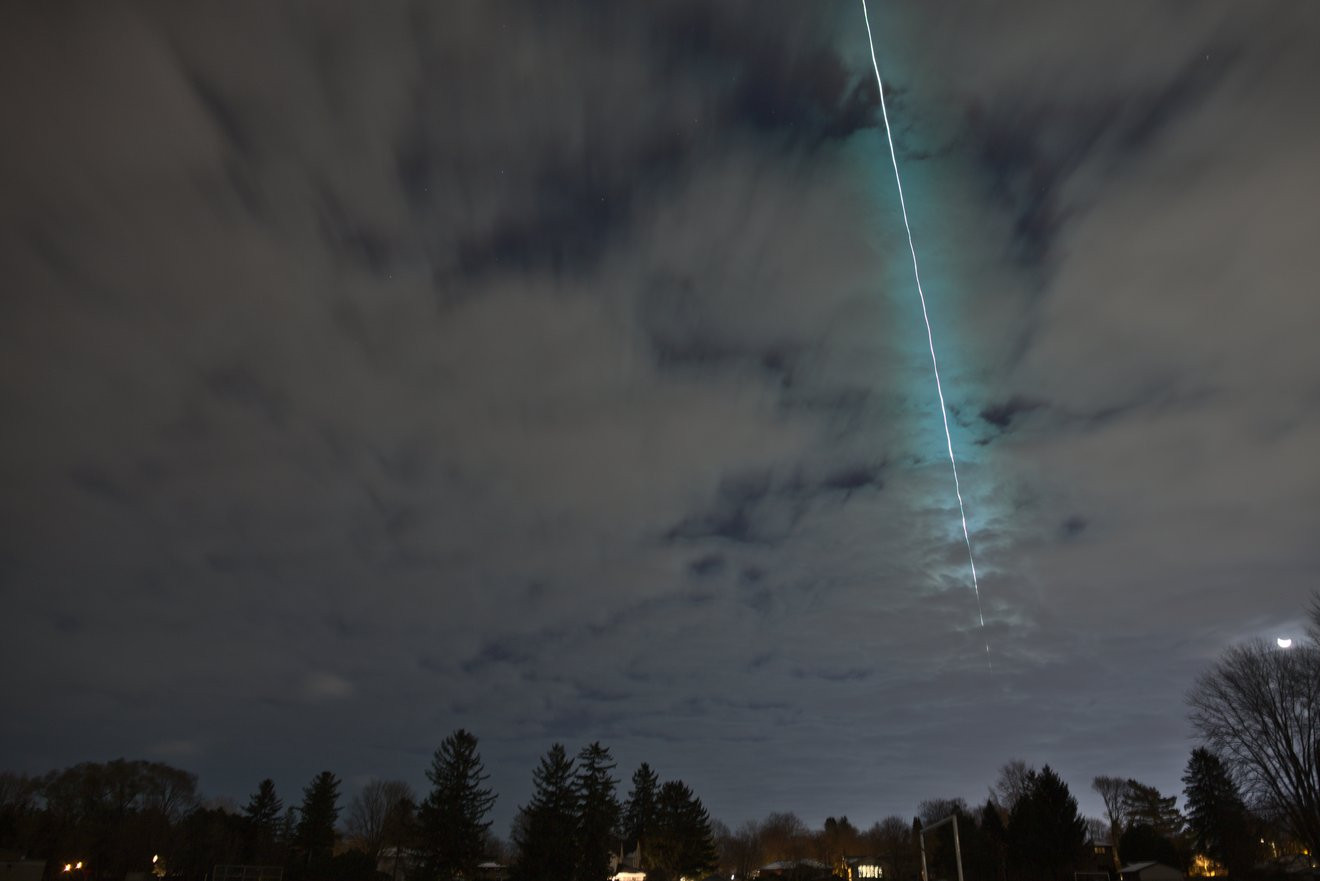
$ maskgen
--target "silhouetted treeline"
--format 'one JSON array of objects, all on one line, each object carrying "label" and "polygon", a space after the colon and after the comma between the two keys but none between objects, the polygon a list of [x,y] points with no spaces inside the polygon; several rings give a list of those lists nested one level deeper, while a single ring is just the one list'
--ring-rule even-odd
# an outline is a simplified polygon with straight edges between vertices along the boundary
[{"label": "silhouetted treeline", "polygon": [[161,763],[118,760],[106,763],[85,763],[37,777],[0,773],[0,849],[18,856],[40,855],[60,864],[82,862],[86,868],[79,873],[86,877],[123,877],[128,871],[150,871],[152,855],[171,838],[197,806],[196,775]]},{"label": "silhouetted treeline", "polygon": [[[921,876],[920,834],[923,827],[957,815],[964,875],[970,881],[1053,881],[1072,878],[1079,867],[1087,837],[1087,825],[1065,783],[1047,766],[1039,771],[1028,770],[1020,796],[1010,806],[990,800],[980,808],[970,808],[962,798],[924,801],[916,818],[909,820],[893,815],[863,830],[844,817],[827,819],[822,829],[814,831],[793,814],[777,813],[720,837],[722,855],[732,873],[747,877],[758,867],[773,865],[776,872],[790,881],[806,881],[829,874],[849,878],[849,857],[864,858],[864,863],[881,867],[884,878],[905,881]],[[925,835],[926,860],[930,878],[957,878],[951,826],[945,825]]]},{"label": "silhouetted treeline", "polygon": [[372,780],[353,797],[344,816],[339,778],[325,770],[308,782],[296,803],[286,805],[271,779],[261,780],[241,810],[201,801],[195,774],[160,763],[122,760],[82,764],[36,777],[0,772],[0,859],[46,861],[44,881],[215,881],[218,867],[270,867],[289,881],[440,881],[514,878],[529,881],[604,881],[616,871],[617,854],[630,850],[656,881],[709,874],[717,864],[712,822],[698,798],[680,781],[660,782],[645,764],[634,777],[635,789],[625,803],[619,800],[611,752],[597,742],[583,748],[574,761],[556,743],[533,776],[535,796],[517,815],[512,851],[490,833],[488,816],[497,796],[490,788],[474,735],[460,728],[442,742],[425,774],[432,788],[420,802],[406,782]]},{"label": "silhouetted treeline", "polygon": [[[922,801],[914,818],[891,816],[862,829],[845,817],[828,817],[821,828],[813,829],[792,813],[771,813],[764,820],[747,822],[734,831],[722,827],[717,837],[721,872],[746,879],[759,869],[784,881],[828,881],[831,877],[859,881],[858,865],[879,866],[886,881],[915,881],[921,877],[921,830],[956,815],[965,881],[1073,881],[1078,876],[1117,878],[1121,866],[1150,861],[1162,862],[1186,874],[1236,878],[1290,878],[1311,861],[1304,842],[1289,834],[1286,821],[1250,810],[1221,759],[1206,748],[1193,749],[1184,776],[1185,812],[1176,807],[1178,799],[1132,778],[1096,777],[1093,787],[1106,803],[1106,818],[1083,817],[1066,783],[1048,765],[1038,770],[1020,759],[1002,766],[986,802],[976,807],[960,797]],[[951,824],[928,830],[924,836],[929,879],[953,879],[958,877]]]},{"label": "silhouetted treeline", "polygon": [[664,780],[644,762],[621,799],[610,749],[593,742],[571,757],[562,744],[554,744],[532,772],[533,796],[516,812],[510,845],[491,835],[489,814],[498,796],[488,788],[476,737],[460,728],[442,742],[425,774],[432,787],[422,800],[402,781],[370,780],[343,809],[340,778],[323,770],[286,804],[271,779],[260,780],[241,809],[201,801],[195,774],[161,763],[122,760],[80,764],[36,777],[0,772],[0,860],[46,860],[45,881],[218,881],[217,866],[270,866],[292,881],[605,881],[620,868],[642,870],[649,881],[703,878],[712,873],[765,881],[865,881],[914,881],[922,875],[922,844],[929,879],[957,878],[952,824],[940,822],[955,816],[965,881],[1072,881],[1077,875],[1117,877],[1121,865],[1156,860],[1186,872],[1239,878],[1280,876],[1310,862],[1307,843],[1295,833],[1297,813],[1269,813],[1269,800],[1250,806],[1227,762],[1205,746],[1194,749],[1185,770],[1185,812],[1173,796],[1131,778],[1098,776],[1091,785],[1105,805],[1105,818],[1085,818],[1064,780],[1047,765],[1038,770],[1018,759],[1003,765],[985,803],[973,807],[961,798],[926,800],[911,820],[893,815],[862,830],[845,817],[831,818],[814,831],[793,813],[774,813],[732,831],[711,819],[701,801],[682,780]]}]

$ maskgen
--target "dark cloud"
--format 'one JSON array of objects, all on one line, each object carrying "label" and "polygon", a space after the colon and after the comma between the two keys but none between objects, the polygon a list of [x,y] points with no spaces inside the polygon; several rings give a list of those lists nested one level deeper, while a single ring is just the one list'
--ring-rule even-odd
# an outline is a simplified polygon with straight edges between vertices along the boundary
[{"label": "dark cloud", "polygon": [[883,485],[880,475],[880,468],[873,466],[858,465],[844,468],[833,472],[825,477],[821,485],[826,489],[841,491],[847,497],[856,491],[867,488],[880,489]]},{"label": "dark cloud", "polygon": [[969,111],[965,130],[986,181],[990,197],[1012,218],[1013,248],[1017,258],[1032,264],[1045,261],[1076,204],[1065,196],[1076,173],[1091,163],[1105,168],[1105,175],[1121,175],[1133,157],[1152,147],[1153,142],[1181,118],[1196,111],[1231,68],[1234,51],[1218,47],[1192,48],[1190,57],[1170,81],[1152,83],[1135,92],[1097,96],[1082,102],[1052,99],[1039,95],[996,95],[994,104],[974,103]]},{"label": "dark cloud", "polygon": [[1008,429],[1020,417],[1047,406],[1042,402],[1032,401],[1015,396],[1006,401],[989,405],[983,408],[979,414],[981,419],[997,428]]},{"label": "dark cloud", "polygon": [[483,668],[498,664],[523,665],[529,661],[530,657],[526,652],[508,644],[496,642],[486,644],[475,656],[463,663],[463,671],[469,673],[479,673]]},{"label": "dark cloud", "polygon": [[1077,515],[1073,515],[1065,519],[1061,525],[1061,532],[1067,538],[1072,538],[1078,536],[1090,526],[1089,521],[1085,518]]},{"label": "dark cloud", "polygon": [[227,147],[241,156],[251,157],[255,146],[255,137],[249,130],[243,115],[230,99],[224,96],[216,85],[203,75],[184,72],[183,79],[195,94],[198,103],[227,143]]},{"label": "dark cloud", "polygon": [[775,511],[765,504],[771,492],[771,475],[763,474],[727,479],[719,488],[713,505],[709,511],[681,521],[668,532],[666,537],[672,540],[718,539],[737,544],[771,544],[784,538],[787,523],[766,520],[774,517]]},{"label": "dark cloud", "polygon": [[112,502],[121,503],[126,501],[129,497],[124,488],[102,469],[94,465],[87,464],[74,467],[70,473],[70,478],[78,488],[90,494]]},{"label": "dark cloud", "polygon": [[879,100],[874,82],[864,70],[850,69],[834,46],[811,43],[812,36],[820,37],[819,18],[779,7],[759,19],[747,15],[751,7],[681,3],[661,12],[657,33],[663,35],[659,49],[669,63],[668,70],[675,71],[680,63],[706,69],[716,80],[725,79],[730,85],[717,104],[724,120],[759,132],[786,135],[791,143],[811,146],[825,139],[843,138],[878,123]]},{"label": "dark cloud", "polygon": [[793,675],[799,678],[814,678],[837,683],[865,680],[872,675],[873,670],[862,668],[850,668],[832,669],[826,668],[813,670],[797,669],[793,671]]},{"label": "dark cloud", "polygon": [[701,557],[691,562],[688,567],[690,572],[697,576],[702,577],[718,575],[724,571],[726,564],[723,556],[716,554],[709,554]]},{"label": "dark cloud", "polygon": [[278,427],[282,427],[289,417],[291,407],[286,396],[256,375],[246,366],[223,366],[208,369],[202,374],[202,384],[206,391],[218,401],[254,411]]}]

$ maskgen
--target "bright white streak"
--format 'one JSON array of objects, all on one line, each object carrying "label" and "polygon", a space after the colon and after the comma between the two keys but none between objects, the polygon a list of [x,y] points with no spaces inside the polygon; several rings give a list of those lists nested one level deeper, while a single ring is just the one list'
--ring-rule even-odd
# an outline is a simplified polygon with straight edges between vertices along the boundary
[{"label": "bright white streak", "polygon": [[990,649],[985,632],[985,624],[974,557],[948,421],[932,330],[920,277],[917,255],[906,207],[897,160],[884,98],[883,87],[870,26],[866,0],[861,0],[863,9],[871,58],[879,92],[885,131],[894,171],[897,189],[912,260],[915,280],[925,324],[946,441],[958,503],[962,528],[966,545],[980,624],[985,642],[985,648],[988,661]]}]

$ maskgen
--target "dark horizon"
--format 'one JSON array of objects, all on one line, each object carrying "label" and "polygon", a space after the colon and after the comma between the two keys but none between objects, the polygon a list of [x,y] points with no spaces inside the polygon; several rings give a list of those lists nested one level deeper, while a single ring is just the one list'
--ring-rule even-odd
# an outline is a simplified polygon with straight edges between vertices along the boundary
[{"label": "dark horizon", "polygon": [[[1002,766],[981,786],[982,794],[932,793],[922,798],[905,811],[899,810],[872,817],[833,812],[817,819],[797,811],[791,804],[767,806],[760,813],[738,818],[726,818],[711,812],[711,818],[733,833],[748,822],[759,823],[776,814],[790,814],[799,819],[812,831],[818,831],[826,825],[827,820],[845,820],[864,831],[892,817],[898,817],[907,822],[922,815],[925,804],[962,802],[973,812],[981,809],[987,801],[996,799],[995,786],[1003,770]],[[198,777],[198,806],[207,809],[219,809],[241,815],[246,805],[255,797],[265,780],[271,780],[285,808],[296,807],[306,790],[321,773],[327,772],[342,777],[332,768],[325,768],[300,782],[284,784],[273,774],[259,774],[247,790],[236,794],[209,791],[203,778]],[[424,798],[431,788],[423,769],[414,777],[389,778],[375,775],[355,786],[343,785],[339,805],[341,813],[335,828],[344,831],[348,806],[364,784],[373,781],[387,782],[396,781],[407,784],[419,798]],[[181,763],[128,757],[116,757],[112,759],[87,759],[59,768],[44,769],[44,773],[57,773],[86,763],[103,765],[120,761],[156,761],[169,767],[192,774],[194,770]],[[625,767],[619,762],[613,772],[618,797],[624,801],[637,766]],[[1099,800],[1087,780],[1068,784],[1071,793],[1079,802]],[[526,807],[529,798],[524,797],[500,810],[500,804],[507,801],[505,794],[495,790],[496,801],[492,816],[497,816]],[[494,822],[489,831],[507,846],[511,843],[510,829]],[[643,759],[638,765],[645,764],[656,771],[661,782],[672,780],[691,784],[677,775],[670,775]],[[529,796],[533,791],[532,774],[535,762],[523,769],[527,782],[524,795]],[[578,745],[564,744],[571,758],[578,752]],[[1163,793],[1177,796],[1180,804],[1183,799],[1182,789]],[[693,787],[695,795],[710,809],[700,790]],[[1081,815],[1101,819],[1103,810]],[[1034,771],[1049,766],[1026,762]],[[1066,773],[1056,768],[1049,768],[1066,781]],[[19,773],[39,778],[43,771]],[[484,771],[494,777],[493,771],[486,762]],[[0,773],[13,772],[12,768],[0,768]],[[1009,759],[1003,765],[1024,759]]]}]

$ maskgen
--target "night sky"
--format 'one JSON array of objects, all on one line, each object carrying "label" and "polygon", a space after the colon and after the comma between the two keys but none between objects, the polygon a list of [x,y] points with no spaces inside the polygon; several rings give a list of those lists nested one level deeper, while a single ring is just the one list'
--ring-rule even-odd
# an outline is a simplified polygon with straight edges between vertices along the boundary
[{"label": "night sky", "polygon": [[979,628],[921,318],[858,3],[777,2],[161,3],[9,3],[0,15],[0,704],[0,767],[31,772],[120,756],[159,759],[199,772],[205,793],[242,800],[270,775],[288,802],[322,768],[344,777],[348,796],[368,777],[402,777],[421,790],[431,753],[456,726],[474,731],[498,794],[495,831],[504,834],[551,742],[611,746],[624,781],[641,760],[686,783],[730,826],[777,810],[867,823],[938,796],[982,801],[999,765],[1015,757],[1056,767],[1092,815],[1094,774],[1132,776],[1175,793],[1192,744],[1182,696],[1222,649],[1245,637],[1296,634],[1320,567],[1320,113],[1320,5],[1305,3],[873,3],[871,13],[980,571],[986,630]]}]

